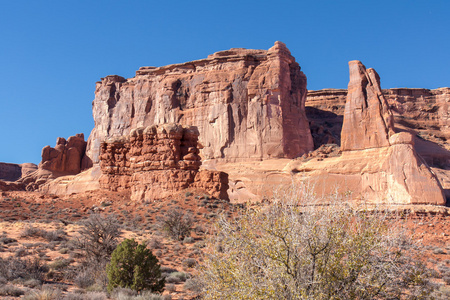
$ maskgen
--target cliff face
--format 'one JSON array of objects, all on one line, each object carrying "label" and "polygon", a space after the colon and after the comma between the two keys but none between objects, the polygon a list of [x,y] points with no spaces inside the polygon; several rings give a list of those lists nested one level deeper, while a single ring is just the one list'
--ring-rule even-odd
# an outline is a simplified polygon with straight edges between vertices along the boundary
[{"label": "cliff face", "polygon": [[306,94],[306,77],[284,44],[278,41],[270,50],[257,50],[235,49],[218,52],[202,60],[156,68],[152,67],[141,67],[134,78],[126,79],[119,76],[107,76],[97,83],[93,108],[95,126],[88,140],[87,158],[84,162],[84,167],[98,163],[101,143],[106,139],[128,135],[132,129],[156,124],[175,123],[196,126],[199,132],[200,155],[205,159],[213,159],[221,161],[237,161],[249,159],[262,159],[282,157],[289,158],[297,157],[313,149],[313,143],[304,109]]},{"label": "cliff face", "polygon": [[100,179],[100,187],[112,191],[122,191],[131,190],[131,200],[137,200],[160,199],[174,192],[190,187],[201,188],[218,198],[227,199],[228,179],[224,172],[199,170],[201,163],[197,148],[198,132],[197,127],[185,126],[173,124],[165,124],[133,129],[129,135],[120,138],[107,140],[101,144],[100,166],[103,174]]}]

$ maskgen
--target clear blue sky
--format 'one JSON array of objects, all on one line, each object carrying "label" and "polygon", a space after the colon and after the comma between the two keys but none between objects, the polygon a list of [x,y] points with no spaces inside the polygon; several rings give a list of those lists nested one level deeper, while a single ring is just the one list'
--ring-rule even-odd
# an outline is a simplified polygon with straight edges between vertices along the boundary
[{"label": "clear blue sky", "polygon": [[159,66],[204,58],[209,54],[234,47],[269,49],[277,39],[286,43],[307,76],[309,89],[346,88],[348,81],[348,61],[357,59],[379,71],[383,88],[402,87],[436,88],[450,85],[450,1],[446,0],[376,0],[347,1],[343,0],[275,1],[218,1],[162,1],[138,0],[106,1],[42,1],[0,0],[0,161],[16,163],[30,162],[39,163],[42,148],[46,145],[54,146],[57,137],[66,137],[82,132],[87,138],[94,125],[91,108],[96,81],[109,74],[117,74],[127,78],[132,77],[140,66]]}]

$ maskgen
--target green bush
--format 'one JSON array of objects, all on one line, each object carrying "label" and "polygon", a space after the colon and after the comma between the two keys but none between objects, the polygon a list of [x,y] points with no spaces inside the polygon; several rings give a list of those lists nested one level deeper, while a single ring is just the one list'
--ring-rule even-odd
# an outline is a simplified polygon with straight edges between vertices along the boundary
[{"label": "green bush", "polygon": [[119,244],[112,254],[111,261],[107,266],[108,286],[108,291],[111,291],[117,287],[129,288],[136,291],[147,290],[154,292],[162,292],[164,288],[165,280],[161,275],[160,265],[158,260],[144,244],[139,244],[133,239],[126,239],[120,244]]}]

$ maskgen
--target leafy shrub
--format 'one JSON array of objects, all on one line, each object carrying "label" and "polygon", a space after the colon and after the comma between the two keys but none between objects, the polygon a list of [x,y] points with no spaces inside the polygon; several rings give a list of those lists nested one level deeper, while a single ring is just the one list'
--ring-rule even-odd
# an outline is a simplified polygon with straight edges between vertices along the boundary
[{"label": "leafy shrub", "polygon": [[189,214],[184,214],[181,210],[177,208],[178,209],[172,209],[167,212],[165,217],[161,219],[160,224],[163,230],[168,236],[177,240],[183,240],[187,236],[189,236],[192,229],[193,221],[192,215],[188,213]]},{"label": "leafy shrub", "polygon": [[107,275],[109,280],[108,287],[108,291],[110,291],[117,287],[123,287],[132,289],[138,291],[145,290],[149,290],[153,292],[163,292],[165,281],[161,274],[160,266],[158,260],[144,244],[139,244],[133,239],[125,239],[112,254],[111,261],[107,267]]}]

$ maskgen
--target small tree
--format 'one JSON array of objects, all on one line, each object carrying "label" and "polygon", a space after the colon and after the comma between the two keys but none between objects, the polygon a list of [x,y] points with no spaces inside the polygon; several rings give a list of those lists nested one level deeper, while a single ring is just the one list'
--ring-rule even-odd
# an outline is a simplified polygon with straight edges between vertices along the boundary
[{"label": "small tree", "polygon": [[138,291],[145,290],[149,290],[153,292],[162,292],[165,284],[165,280],[162,276],[158,259],[151,252],[144,244],[139,244],[133,239],[126,239],[120,244],[119,244],[112,254],[111,261],[107,266],[108,286],[108,291],[112,291],[114,288],[119,287],[129,288]]},{"label": "small tree", "polygon": [[177,240],[183,240],[187,236],[189,236],[192,229],[193,219],[191,214],[185,214],[179,209],[171,209],[161,221],[161,226],[164,232],[169,236]]},{"label": "small tree", "polygon": [[82,221],[82,225],[83,225],[78,233],[79,234],[75,242],[76,247],[83,252],[84,257],[88,263],[106,263],[115,249],[118,243],[118,238],[121,234],[120,225],[114,215],[103,216],[99,214],[92,214],[87,219]]}]

